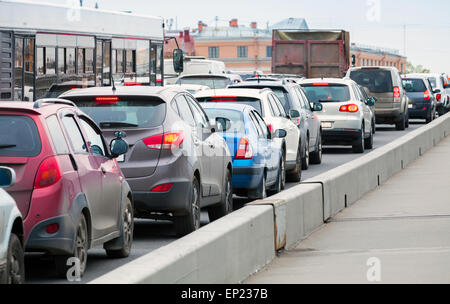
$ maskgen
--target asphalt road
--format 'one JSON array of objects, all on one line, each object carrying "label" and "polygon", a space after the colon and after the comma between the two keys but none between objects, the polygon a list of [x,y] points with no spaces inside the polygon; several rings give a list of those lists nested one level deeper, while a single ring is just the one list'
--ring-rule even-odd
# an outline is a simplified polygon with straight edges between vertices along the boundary
[{"label": "asphalt road", "polygon": [[[132,251],[129,257],[124,259],[111,259],[107,257],[105,252],[102,247],[93,248],[89,252],[87,267],[85,274],[80,283],[86,283],[112,270],[173,241],[177,239],[171,222],[166,221],[136,220],[133,247]],[[69,282],[66,280],[56,278],[56,274],[53,260],[40,254],[26,254],[25,262],[26,268],[26,282],[33,284],[62,284]],[[302,180],[310,178],[346,163],[363,155],[352,153],[351,147],[324,147],[323,161],[321,165],[311,165],[308,170],[302,172]],[[377,132],[374,137],[374,149],[378,148],[420,127],[424,124],[420,121],[416,122],[414,121],[410,124],[410,128],[404,131],[396,131],[393,126],[383,125],[377,125]],[[235,202],[238,207],[243,205],[249,201],[238,198]],[[202,212],[202,225],[206,225],[208,221],[207,213]],[[293,183],[287,185],[287,189],[296,185]],[[369,153],[374,150],[364,152]]]}]

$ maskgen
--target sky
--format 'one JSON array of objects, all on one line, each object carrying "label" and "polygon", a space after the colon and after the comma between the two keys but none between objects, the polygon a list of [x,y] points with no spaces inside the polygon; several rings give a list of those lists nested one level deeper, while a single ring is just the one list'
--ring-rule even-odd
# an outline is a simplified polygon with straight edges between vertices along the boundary
[{"label": "sky", "polygon": [[[401,54],[405,54],[414,65],[421,65],[435,72],[450,72],[450,0],[344,0],[322,0],[318,1],[304,0],[174,0],[165,1],[145,0],[83,0],[85,7],[94,7],[96,1],[101,9],[127,11],[131,11],[135,13],[160,16],[167,20],[173,18],[173,29],[177,23],[179,29],[187,27],[196,27],[199,19],[212,27],[216,24],[215,17],[219,19],[218,25],[226,25],[232,18],[237,18],[240,24],[248,25],[255,20],[260,28],[266,28],[268,22],[272,24],[290,17],[305,18],[311,29],[343,29],[349,31],[351,42],[382,47],[398,49]],[[64,4],[75,2],[79,5],[79,0],[34,0],[34,2],[42,2]]]}]

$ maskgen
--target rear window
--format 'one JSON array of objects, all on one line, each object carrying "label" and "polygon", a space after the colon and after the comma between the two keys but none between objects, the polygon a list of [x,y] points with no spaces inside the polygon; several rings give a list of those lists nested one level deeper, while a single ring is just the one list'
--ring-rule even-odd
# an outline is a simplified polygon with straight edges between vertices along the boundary
[{"label": "rear window", "polygon": [[368,88],[370,92],[375,93],[384,93],[393,92],[393,86],[392,81],[391,72],[387,70],[377,69],[363,69],[359,70],[353,71],[350,74],[350,78],[356,82],[360,85]]},{"label": "rear window", "polygon": [[339,84],[322,84],[318,85],[310,84],[302,84],[309,102],[344,102],[350,100],[350,90],[347,85]]},{"label": "rear window", "polygon": [[206,113],[209,119],[215,121],[217,117],[219,117],[226,118],[230,120],[230,125],[229,129],[224,132],[228,133],[233,133],[235,132],[240,133],[244,133],[244,123],[243,116],[241,112],[235,110],[225,109],[215,109],[207,108],[203,110],[206,112]]},{"label": "rear window", "polygon": [[66,98],[72,101],[84,112],[88,115],[102,128],[152,128],[161,125],[165,119],[166,111],[166,103],[160,99],[156,97],[128,96],[120,96],[94,97],[72,97]]},{"label": "rear window", "polygon": [[[258,86],[250,85],[248,86],[237,86],[232,88],[237,88],[256,89],[262,89],[269,88],[273,91],[280,101],[284,108],[287,113],[291,108],[291,107],[289,103],[289,98],[288,96],[289,94],[284,88],[280,87],[276,87]],[[261,114],[259,111],[258,112]]]},{"label": "rear window", "polygon": [[222,89],[227,87],[230,83],[230,79],[221,77],[200,76],[196,76],[194,77],[187,77],[179,78],[176,82],[176,84],[191,84],[208,86],[209,88],[216,89]]},{"label": "rear window", "polygon": [[19,115],[0,115],[0,157],[34,157],[40,154],[41,148],[41,143],[39,133],[36,125],[33,119],[27,116]]},{"label": "rear window", "polygon": [[425,92],[427,89],[422,79],[402,79],[402,83],[404,88],[405,88],[405,91],[410,93],[421,92]]},{"label": "rear window", "polygon": [[258,113],[262,115],[262,110],[261,103],[260,99],[244,97],[226,96],[221,96],[219,97],[216,96],[212,97],[208,97],[196,98],[198,102],[229,102],[241,104],[249,105],[253,107],[257,110]]}]

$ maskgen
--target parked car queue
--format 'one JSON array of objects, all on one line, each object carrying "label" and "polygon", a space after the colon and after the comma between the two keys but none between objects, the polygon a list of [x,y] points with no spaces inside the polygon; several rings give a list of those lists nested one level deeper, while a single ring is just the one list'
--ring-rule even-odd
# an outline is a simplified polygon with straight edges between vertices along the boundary
[{"label": "parked car queue", "polygon": [[[371,81],[377,85],[379,78],[364,75],[356,83],[350,75],[343,79],[301,79],[299,84],[281,79],[273,81],[252,80],[223,89],[195,90],[193,95],[181,86],[156,87],[128,86],[76,89],[65,92],[56,99],[45,99],[30,103],[9,102],[0,104],[0,163],[4,166],[1,184],[9,194],[3,191],[2,201],[7,202],[10,220],[1,221],[8,225],[0,237],[0,282],[24,282],[23,252],[45,252],[54,257],[57,274],[65,278],[68,269],[67,260],[72,256],[80,260],[80,275],[86,270],[88,249],[102,244],[107,255],[114,258],[127,257],[131,252],[135,218],[173,220],[178,235],[182,236],[200,228],[200,210],[207,210],[211,222],[233,211],[233,194],[254,199],[261,199],[283,190],[287,181],[301,181],[301,170],[322,162],[322,145],[350,145],[356,154],[372,148],[376,121],[393,122],[399,130],[407,126],[406,117],[416,117],[415,106],[410,107],[411,93],[420,92],[425,86],[424,101],[430,100],[432,105],[425,118],[434,118],[436,112],[431,81],[412,75],[389,85],[393,91],[380,97],[395,103],[406,95],[406,107],[388,116],[384,105],[379,105]],[[389,67],[388,73],[396,72]]]}]

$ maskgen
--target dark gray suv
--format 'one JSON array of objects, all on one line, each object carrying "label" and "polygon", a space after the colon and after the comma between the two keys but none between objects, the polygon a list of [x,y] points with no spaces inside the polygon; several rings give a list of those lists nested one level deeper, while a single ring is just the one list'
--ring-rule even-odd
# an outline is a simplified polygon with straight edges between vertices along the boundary
[{"label": "dark gray suv", "polygon": [[142,218],[173,219],[178,235],[184,235],[200,228],[200,208],[207,207],[211,222],[232,211],[232,190],[231,185],[232,163],[229,151],[226,143],[220,134],[216,133],[207,116],[192,95],[180,88],[148,87],[104,87],[74,90],[64,93],[60,98],[71,100],[81,109],[93,118],[108,139],[112,139],[116,131],[126,132],[126,139],[129,144],[129,150],[123,158],[118,158],[119,165],[132,189],[135,206],[135,217]]}]

